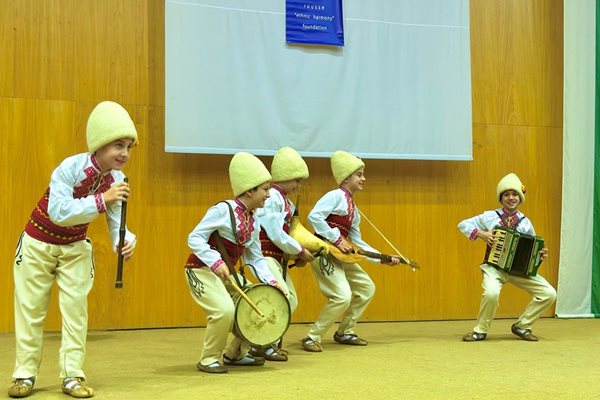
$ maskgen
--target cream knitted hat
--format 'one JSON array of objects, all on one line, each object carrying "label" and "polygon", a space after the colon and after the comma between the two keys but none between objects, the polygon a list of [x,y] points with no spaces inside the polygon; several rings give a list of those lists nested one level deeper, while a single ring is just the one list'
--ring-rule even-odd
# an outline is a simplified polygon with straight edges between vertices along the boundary
[{"label": "cream knitted hat", "polygon": [[365,166],[364,162],[357,157],[347,152],[343,151],[337,151],[332,154],[331,159],[331,166],[335,181],[339,185],[347,178],[359,169]]},{"label": "cream knitted hat", "polygon": [[307,164],[296,150],[290,147],[282,147],[275,153],[271,166],[271,173],[274,182],[282,182],[295,179],[306,179],[309,175]]},{"label": "cream knitted hat", "polygon": [[105,101],[100,103],[94,108],[89,117],[87,123],[86,135],[89,153],[93,154],[100,148],[105,145],[122,138],[132,138],[136,144],[138,138],[135,126],[127,111],[120,104],[110,101]]},{"label": "cream knitted hat", "polygon": [[230,162],[229,171],[230,182],[232,187],[234,196],[238,196],[251,189],[271,180],[271,175],[260,159],[249,153],[245,152],[236,153]]},{"label": "cream knitted hat", "polygon": [[497,195],[498,200],[500,201],[502,193],[508,190],[513,190],[517,192],[520,198],[522,204],[525,200],[525,195],[526,191],[525,187],[517,175],[513,173],[509,173],[500,180],[498,184],[496,189]]}]

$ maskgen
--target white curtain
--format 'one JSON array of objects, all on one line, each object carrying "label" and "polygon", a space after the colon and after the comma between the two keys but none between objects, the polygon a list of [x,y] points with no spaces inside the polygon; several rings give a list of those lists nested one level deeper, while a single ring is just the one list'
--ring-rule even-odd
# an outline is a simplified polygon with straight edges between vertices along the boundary
[{"label": "white curtain", "polygon": [[592,310],[593,298],[592,294],[594,221],[593,217],[594,205],[594,186],[600,184],[594,181],[595,143],[595,125],[596,51],[596,7],[595,0],[564,1],[564,112],[562,220],[558,291],[556,313],[558,317],[594,317]]},{"label": "white curtain", "polygon": [[469,0],[345,0],[343,4],[345,47],[289,45],[285,43],[285,0],[166,0],[166,126],[165,139],[167,151],[228,154],[243,150],[259,155],[270,155],[283,145],[292,146],[306,156],[329,157],[332,151],[343,149],[366,158],[390,158],[468,160],[472,159],[472,138],[469,18]]}]

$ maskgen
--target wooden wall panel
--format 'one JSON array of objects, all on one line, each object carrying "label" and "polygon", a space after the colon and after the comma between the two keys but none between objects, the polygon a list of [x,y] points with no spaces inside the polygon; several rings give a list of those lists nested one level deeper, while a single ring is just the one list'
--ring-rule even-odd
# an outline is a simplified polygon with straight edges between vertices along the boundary
[{"label": "wooden wall panel", "polygon": [[76,28],[79,44],[75,50],[76,68],[77,98],[92,101],[100,99],[114,99],[125,104],[150,104],[148,100],[148,46],[153,45],[164,49],[164,44],[150,41],[155,36],[150,28],[154,25],[164,25],[162,17],[155,21],[148,21],[148,4],[164,3],[164,2],[145,0],[111,0],[99,2],[94,0],[82,0],[75,2],[77,6]]},{"label": "wooden wall panel", "polygon": [[15,97],[26,98],[74,100],[76,84],[74,78],[77,61],[74,56],[75,46],[82,44],[77,41],[78,33],[75,29],[75,2],[70,0],[51,0],[47,1],[31,0],[15,1],[16,8],[15,16],[16,36],[14,53],[15,87]]},{"label": "wooden wall panel", "polygon": [[[0,254],[2,258],[0,272],[2,277],[0,280],[0,331],[5,331],[13,326],[13,284],[11,262],[14,256],[16,242],[19,230],[21,226],[15,224],[18,219],[9,217],[15,212],[12,209],[12,202],[7,200],[16,197],[9,189],[9,184],[6,182],[0,182],[0,204],[0,215],[3,215],[2,234],[0,244]],[[10,145],[14,145],[13,120],[13,101],[9,98],[0,98],[0,170],[3,170],[10,165],[11,157]],[[2,174],[2,180],[8,179],[7,174]]]},{"label": "wooden wall panel", "polygon": [[471,0],[471,28],[473,115],[473,123],[545,126],[562,127],[562,84],[563,66],[562,59],[563,25],[562,20],[563,8],[562,1],[542,0],[530,0],[526,1],[514,0]]},{"label": "wooden wall panel", "polygon": [[[229,156],[164,153],[164,2],[151,0],[10,1],[0,3],[0,32],[9,39],[0,43],[0,55],[4,61],[0,78],[0,211],[4,217],[0,254],[5,278],[0,281],[0,331],[12,331],[12,260],[17,239],[33,207],[45,189],[53,169],[65,157],[85,150],[85,127],[88,114],[97,102],[110,99],[123,103],[133,117],[141,140],[124,172],[130,177],[132,195],[128,210],[128,225],[139,237],[134,258],[126,264],[123,290],[114,289],[116,257],[111,250],[103,217],[91,225],[89,233],[95,244],[96,280],[89,302],[91,329],[204,325],[202,310],[190,299],[183,275],[183,264],[188,256],[187,237],[209,206],[231,195],[227,172]],[[363,320],[419,320],[475,318],[481,292],[481,278],[477,266],[484,250],[482,242],[471,243],[456,230],[458,221],[497,206],[494,190],[499,179],[508,172],[517,172],[529,189],[523,211],[531,218],[539,234],[545,237],[552,257],[541,267],[542,274],[556,286],[559,247],[562,147],[562,1],[479,0],[471,2],[471,40],[473,103],[473,162],[390,160],[366,160],[366,187],[354,197],[358,206],[401,251],[422,263],[424,269],[413,273],[409,268],[364,264],[378,287],[376,295]],[[311,176],[300,190],[300,214],[303,219],[317,199],[334,186],[327,159],[307,159]],[[291,270],[301,301],[293,321],[314,321],[324,301],[309,268]],[[498,317],[517,317],[528,300],[524,294],[508,286],[504,291]],[[361,226],[365,240],[385,253],[393,251],[365,221]],[[49,331],[61,328],[55,293],[46,326]],[[268,166],[272,159],[261,157]]]},{"label": "wooden wall panel", "polygon": [[12,60],[13,56],[16,30],[14,23],[15,19],[15,8],[13,2],[0,2],[0,39],[0,60],[4,60],[5,62],[0,63],[0,97],[4,97],[8,98],[13,97],[13,84],[14,64],[11,62],[6,62],[6,60]]}]

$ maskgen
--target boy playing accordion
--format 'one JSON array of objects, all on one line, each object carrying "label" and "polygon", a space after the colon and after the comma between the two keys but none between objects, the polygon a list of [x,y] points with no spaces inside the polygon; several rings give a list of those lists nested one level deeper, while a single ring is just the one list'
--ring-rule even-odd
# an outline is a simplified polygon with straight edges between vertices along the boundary
[{"label": "boy playing accordion", "polygon": [[[511,283],[530,294],[533,298],[515,324],[511,328],[512,333],[527,341],[538,341],[537,337],[532,334],[531,328],[533,324],[554,301],[556,297],[556,290],[540,275],[528,276],[520,276],[511,274],[484,261],[480,266],[483,277],[483,291],[477,323],[472,332],[463,335],[463,341],[472,342],[485,339],[499,304],[500,291],[505,283]],[[497,197],[502,207],[465,220],[458,224],[458,229],[471,240],[482,239],[487,243],[486,258],[495,243],[495,238],[492,232],[496,226],[512,229],[523,234],[535,236],[535,232],[531,221],[518,210],[519,205],[525,201],[525,188],[516,174],[510,173],[500,180],[497,186]],[[543,261],[547,256],[547,249],[543,247],[540,251],[540,257]]]}]

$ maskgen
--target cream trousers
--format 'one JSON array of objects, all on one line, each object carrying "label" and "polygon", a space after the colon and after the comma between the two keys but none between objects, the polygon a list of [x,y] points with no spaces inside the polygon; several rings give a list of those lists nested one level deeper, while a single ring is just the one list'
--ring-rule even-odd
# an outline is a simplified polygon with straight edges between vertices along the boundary
[{"label": "cream trousers", "polygon": [[274,258],[270,257],[265,257],[265,260],[271,272],[274,276],[277,281],[288,293],[287,299],[288,299],[290,306],[290,310],[292,315],[298,306],[298,301],[296,291],[293,282],[289,273],[286,274],[286,280],[283,279],[282,270],[282,266]]},{"label": "cream trousers", "polygon": [[[235,304],[231,295],[226,288],[222,280],[208,268],[200,268],[194,269],[186,268],[185,273],[190,293],[195,301],[204,310],[207,322],[200,362],[204,367],[215,362],[223,362],[222,356],[226,346],[229,334],[233,328],[235,312]],[[249,345],[235,335],[225,353],[229,359],[239,359],[246,355],[250,349]]]},{"label": "cream trousers", "polygon": [[556,298],[556,291],[542,276],[538,275],[531,277],[521,277],[509,274],[502,270],[496,268],[487,264],[480,264],[483,275],[483,279],[482,284],[483,290],[477,324],[473,331],[480,333],[487,333],[496,313],[499,303],[499,298],[502,287],[506,283],[510,283],[527,292],[533,297],[516,323],[517,326],[524,329],[531,329],[532,324],[541,316],[546,309],[552,305]]},{"label": "cream trousers", "polygon": [[330,329],[337,319],[341,317],[341,321],[337,330],[341,334],[354,334],[354,327],[372,299],[375,292],[375,285],[366,272],[357,264],[349,264],[341,262],[333,258],[327,259],[327,264],[320,263],[320,257],[311,262],[311,268],[323,295],[327,298],[327,302],[322,309],[318,318],[309,331],[308,337],[317,342],[321,342],[323,336]]},{"label": "cream trousers", "polygon": [[65,245],[57,245],[41,242],[23,233],[18,244],[13,267],[14,271],[15,295],[14,308],[15,312],[16,366],[13,374],[14,378],[37,377],[41,361],[44,323],[49,307],[52,286],[55,281],[58,287],[59,305],[62,317],[62,336],[59,361],[60,377],[85,377],[82,367],[84,362],[88,321],[87,306],[87,297],[93,285],[94,271],[92,244],[88,239]]}]

